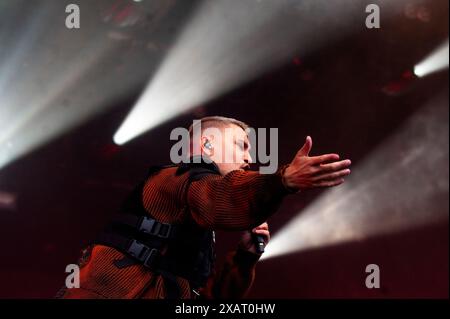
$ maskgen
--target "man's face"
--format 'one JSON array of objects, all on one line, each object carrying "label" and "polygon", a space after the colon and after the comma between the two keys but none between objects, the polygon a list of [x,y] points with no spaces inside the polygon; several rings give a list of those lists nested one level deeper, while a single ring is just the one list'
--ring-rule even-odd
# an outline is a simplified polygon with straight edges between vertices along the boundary
[{"label": "man's face", "polygon": [[[222,175],[225,175],[234,170],[246,170],[249,168],[249,164],[252,160],[249,152],[250,146],[247,134],[242,128],[233,124],[220,129],[221,134],[218,137],[217,134],[213,135],[206,134],[202,136],[202,151],[210,157],[218,166]],[[211,148],[209,149],[204,146],[206,141],[210,141]]]}]

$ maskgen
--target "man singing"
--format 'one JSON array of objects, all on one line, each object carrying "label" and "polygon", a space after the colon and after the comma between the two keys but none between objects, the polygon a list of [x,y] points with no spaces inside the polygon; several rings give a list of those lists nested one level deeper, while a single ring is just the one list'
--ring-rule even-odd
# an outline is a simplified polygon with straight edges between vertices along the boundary
[{"label": "man singing", "polygon": [[[59,295],[64,298],[142,298],[165,299],[218,298],[243,298],[248,292],[255,277],[255,266],[262,253],[257,250],[255,236],[261,236],[267,245],[270,236],[266,220],[276,212],[283,198],[289,193],[298,193],[311,188],[336,186],[344,182],[344,177],[350,174],[350,160],[340,160],[337,154],[309,156],[313,141],[309,136],[290,164],[280,167],[275,174],[262,174],[248,170],[251,161],[249,140],[246,130],[248,126],[243,122],[229,118],[215,116],[203,118],[194,125],[201,125],[200,135],[192,134],[196,127],[190,127],[191,145],[188,163],[151,168],[146,178],[133,192],[126,201],[120,211],[93,244],[86,249],[80,261],[80,288],[64,289]],[[225,263],[219,268],[215,263],[214,230],[245,231],[236,250],[228,254]],[[227,130],[227,134],[210,135],[207,128],[214,128],[221,132]],[[233,163],[223,159],[228,150],[234,152]]]}]

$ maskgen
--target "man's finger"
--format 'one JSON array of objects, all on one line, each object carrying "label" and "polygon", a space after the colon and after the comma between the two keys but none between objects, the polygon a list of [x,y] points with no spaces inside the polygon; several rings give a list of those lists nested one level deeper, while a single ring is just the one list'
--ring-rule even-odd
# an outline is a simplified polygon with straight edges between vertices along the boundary
[{"label": "man's finger", "polygon": [[350,169],[344,169],[336,172],[323,174],[318,175],[313,178],[314,181],[328,181],[338,179],[338,178],[347,176],[351,173]]},{"label": "man's finger", "polygon": [[263,229],[268,230],[268,223],[266,222],[254,228],[254,230]]},{"label": "man's finger", "polygon": [[343,183],[344,181],[344,179],[340,178],[340,179],[329,181],[323,181],[316,184],[315,186],[320,187],[332,187],[337,186]]},{"label": "man's finger", "polygon": [[325,155],[310,157],[310,160],[313,165],[317,165],[323,163],[339,160],[339,155],[337,154],[325,154]]},{"label": "man's finger", "polygon": [[298,151],[296,155],[297,157],[302,156],[308,156],[312,148],[312,138],[309,136],[307,136],[304,144],[300,150]]},{"label": "man's finger", "polygon": [[330,163],[328,164],[321,164],[320,166],[320,170],[323,172],[330,172],[342,170],[347,168],[351,165],[351,161],[349,160],[342,160],[342,161]]},{"label": "man's finger", "polygon": [[267,230],[255,230],[254,233],[257,234],[263,234],[265,235],[271,233]]},{"label": "man's finger", "polygon": [[266,238],[267,241],[271,240],[270,239],[270,232],[266,230],[258,230],[254,232],[255,234],[260,235],[261,235]]}]

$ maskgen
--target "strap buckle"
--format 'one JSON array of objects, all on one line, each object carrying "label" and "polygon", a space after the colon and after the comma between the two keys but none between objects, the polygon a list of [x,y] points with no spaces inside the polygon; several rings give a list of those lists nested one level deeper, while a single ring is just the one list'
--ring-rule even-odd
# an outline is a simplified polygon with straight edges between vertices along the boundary
[{"label": "strap buckle", "polygon": [[139,231],[148,234],[156,236],[165,239],[169,238],[171,233],[172,227],[172,225],[158,222],[151,218],[144,216],[142,219],[139,229]]},{"label": "strap buckle", "polygon": [[172,229],[172,225],[164,223],[159,223],[160,227],[158,231],[158,232],[157,236],[161,238],[167,239],[171,235]]},{"label": "strap buckle", "polygon": [[156,257],[159,255],[159,251],[155,248],[151,248],[147,246],[136,240],[133,240],[129,248],[128,249],[128,253],[135,258],[142,262],[144,266],[149,267],[147,268],[152,268],[154,262]]},{"label": "strap buckle", "polygon": [[139,227],[139,231],[145,233],[152,234],[152,232],[155,222],[155,220],[144,216],[141,221],[141,223]]}]

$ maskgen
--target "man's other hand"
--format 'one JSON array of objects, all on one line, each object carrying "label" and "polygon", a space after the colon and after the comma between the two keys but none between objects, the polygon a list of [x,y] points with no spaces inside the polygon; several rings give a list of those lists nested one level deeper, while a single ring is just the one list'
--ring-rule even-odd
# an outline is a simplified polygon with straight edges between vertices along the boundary
[{"label": "man's other hand", "polygon": [[239,248],[250,252],[259,255],[256,250],[256,245],[252,237],[252,234],[259,235],[263,236],[265,245],[267,245],[270,240],[270,235],[269,228],[267,222],[264,223],[256,227],[250,231],[246,231],[242,236],[239,246]]}]

